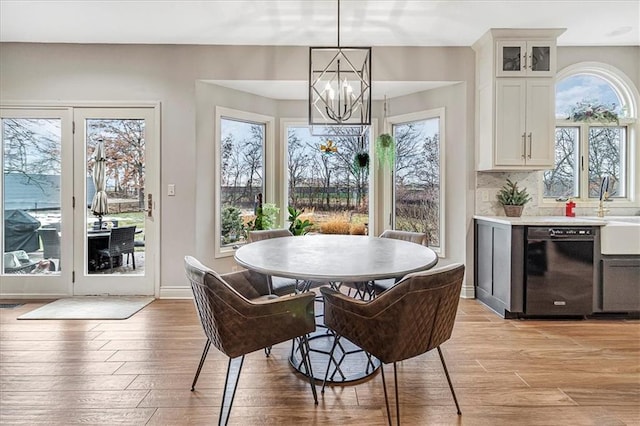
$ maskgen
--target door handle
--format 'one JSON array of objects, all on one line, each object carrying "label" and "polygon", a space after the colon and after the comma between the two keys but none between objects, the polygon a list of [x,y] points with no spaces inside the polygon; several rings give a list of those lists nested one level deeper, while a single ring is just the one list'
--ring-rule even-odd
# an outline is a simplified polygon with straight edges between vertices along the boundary
[{"label": "door handle", "polygon": [[152,212],[153,206],[152,195],[153,194],[149,193],[147,195],[147,209],[145,209],[148,217],[152,217]]},{"label": "door handle", "polygon": [[528,159],[531,159],[532,155],[532,132],[530,132],[528,136],[529,140],[529,144]]}]

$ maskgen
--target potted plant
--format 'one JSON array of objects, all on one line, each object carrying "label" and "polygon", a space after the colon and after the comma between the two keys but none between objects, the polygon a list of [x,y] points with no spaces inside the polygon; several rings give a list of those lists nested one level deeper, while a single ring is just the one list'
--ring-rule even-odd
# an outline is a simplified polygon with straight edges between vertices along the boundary
[{"label": "potted plant", "polygon": [[370,166],[369,165],[370,158],[368,153],[364,151],[359,151],[361,152],[356,153],[354,159],[354,165],[355,165],[357,169],[366,169]]},{"label": "potted plant", "polygon": [[388,165],[390,169],[393,169],[395,161],[395,143],[394,139],[389,133],[384,133],[379,135],[376,139],[375,147],[376,155],[381,166]]},{"label": "potted plant", "polygon": [[507,179],[505,184],[497,194],[497,201],[503,206],[506,216],[511,217],[520,217],[525,204],[531,199],[525,188],[521,189],[518,188],[517,182],[513,182],[509,179]]}]

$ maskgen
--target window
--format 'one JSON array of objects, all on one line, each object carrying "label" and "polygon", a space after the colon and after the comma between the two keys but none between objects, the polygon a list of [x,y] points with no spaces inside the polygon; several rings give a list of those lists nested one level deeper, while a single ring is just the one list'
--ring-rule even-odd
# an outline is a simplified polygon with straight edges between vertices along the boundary
[{"label": "window", "polygon": [[394,206],[392,215],[394,229],[428,233],[428,245],[444,257],[444,189],[443,150],[444,108],[388,119],[392,124],[392,130],[396,145],[395,169],[393,179],[393,194]]},{"label": "window", "polygon": [[219,130],[216,156],[219,160],[217,196],[217,237],[219,241],[216,254],[233,251],[233,247],[245,242],[247,225],[255,218],[256,201],[258,194],[263,194],[263,201],[267,202],[267,195],[274,196],[265,192],[265,148],[273,125],[272,118],[221,108],[217,108]]},{"label": "window", "polygon": [[[288,205],[304,211],[302,218],[310,220],[314,225],[314,229],[321,230],[323,226],[331,226],[328,222],[335,222],[337,227],[343,225],[343,232],[366,233],[369,226],[369,130],[361,137],[357,128],[343,127],[339,133],[322,136],[312,135],[307,125],[288,124],[286,128],[287,148],[288,195],[287,199]],[[331,128],[327,128],[327,133],[332,132]]]},{"label": "window", "polygon": [[628,190],[630,186],[633,166],[630,151],[633,120],[631,116],[632,110],[629,99],[622,86],[604,72],[583,71],[571,73],[568,77],[559,80],[556,86],[556,132],[555,169],[544,171],[543,178],[543,194],[546,199],[565,199],[571,197],[586,201],[599,199],[601,183],[605,177],[609,177],[608,195],[613,200],[625,200],[631,196]]}]

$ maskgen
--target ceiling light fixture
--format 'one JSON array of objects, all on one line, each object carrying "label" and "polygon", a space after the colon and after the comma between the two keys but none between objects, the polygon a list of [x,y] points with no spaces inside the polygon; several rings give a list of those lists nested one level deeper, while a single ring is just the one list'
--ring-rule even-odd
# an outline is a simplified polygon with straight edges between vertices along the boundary
[{"label": "ceiling light fixture", "polygon": [[[337,0],[338,7],[337,16],[337,47],[310,47],[309,64],[309,124],[314,135],[329,133],[328,126],[360,126],[362,134],[371,123],[371,47],[340,47],[340,0]],[[314,126],[320,126],[320,132],[314,132]]]}]

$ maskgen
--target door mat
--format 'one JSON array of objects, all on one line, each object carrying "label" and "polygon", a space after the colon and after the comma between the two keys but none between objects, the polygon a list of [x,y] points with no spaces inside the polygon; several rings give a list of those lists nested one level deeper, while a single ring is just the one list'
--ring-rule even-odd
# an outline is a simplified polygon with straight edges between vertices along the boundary
[{"label": "door mat", "polygon": [[16,319],[23,320],[36,319],[40,320],[63,319],[127,319],[153,301],[154,297],[120,296],[84,296],[59,299],[20,316]]},{"label": "door mat", "polygon": [[12,309],[23,305],[23,303],[0,303],[0,309]]}]

